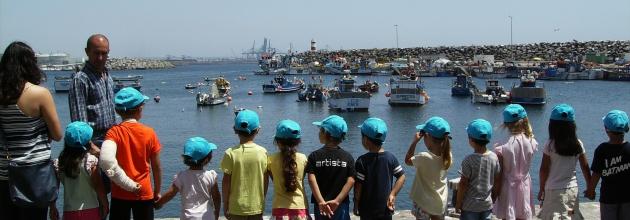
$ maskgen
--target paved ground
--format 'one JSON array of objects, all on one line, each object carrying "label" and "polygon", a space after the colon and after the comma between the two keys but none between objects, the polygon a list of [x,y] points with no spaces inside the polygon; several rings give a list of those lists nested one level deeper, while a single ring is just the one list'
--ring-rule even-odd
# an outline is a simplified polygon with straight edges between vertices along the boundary
[{"label": "paved ground", "polygon": [[[599,210],[599,202],[585,202],[580,204],[580,209],[583,215],[584,219],[593,220],[600,219]],[[395,213],[393,219],[408,220],[412,220],[415,218],[411,214],[409,210],[402,210]],[[351,219],[356,220],[360,219],[359,217],[351,215]],[[459,219],[456,217],[447,217],[446,220],[453,219]],[[165,220],[173,220],[177,218],[162,218]],[[270,219],[267,215],[264,219]],[[218,219],[226,220],[222,217]],[[540,207],[536,207],[537,209]]]}]

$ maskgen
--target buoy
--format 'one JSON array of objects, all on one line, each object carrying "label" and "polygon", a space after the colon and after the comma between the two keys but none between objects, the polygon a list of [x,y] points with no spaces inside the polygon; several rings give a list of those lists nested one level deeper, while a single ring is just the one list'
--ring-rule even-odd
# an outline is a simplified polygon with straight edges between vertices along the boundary
[{"label": "buoy", "polygon": [[157,103],[159,103],[161,98],[159,97],[161,96],[157,95],[154,97],[154,101]]},{"label": "buoy", "polygon": [[262,109],[264,107],[262,106],[257,106],[258,109]]},{"label": "buoy", "polygon": [[253,95],[253,93],[250,89],[250,91],[248,91],[248,95]]},{"label": "buoy", "polygon": [[385,93],[385,97],[390,97],[391,93],[390,95],[390,92],[386,92],[388,93]]},{"label": "buoy", "polygon": [[228,96],[227,99],[228,102],[232,101],[232,97],[230,96]]}]

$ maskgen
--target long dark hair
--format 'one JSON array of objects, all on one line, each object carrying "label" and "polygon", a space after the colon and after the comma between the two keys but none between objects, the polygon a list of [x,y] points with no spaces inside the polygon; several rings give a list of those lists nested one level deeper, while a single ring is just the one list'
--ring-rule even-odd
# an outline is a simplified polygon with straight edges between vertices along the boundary
[{"label": "long dark hair", "polygon": [[577,128],[574,122],[565,121],[557,120],[550,120],[548,128],[550,141],[551,139],[555,150],[559,155],[566,156],[575,156],[583,153],[582,148],[577,137],[576,132]]},{"label": "long dark hair", "polygon": [[59,159],[59,171],[65,175],[65,176],[70,178],[75,179],[79,176],[81,167],[81,163],[87,152],[88,151],[81,148],[65,146],[60,154]]},{"label": "long dark hair", "polygon": [[0,104],[14,104],[20,96],[26,82],[29,82],[36,85],[40,84],[44,74],[37,65],[37,60],[31,47],[22,42],[17,41],[11,43],[5,50],[0,62]]},{"label": "long dark hair", "polygon": [[283,174],[285,182],[284,184],[286,192],[294,192],[297,188],[298,184],[297,175],[298,174],[297,167],[296,157],[297,147],[301,141],[299,138],[295,139],[275,138],[275,143],[279,146],[282,156]]}]

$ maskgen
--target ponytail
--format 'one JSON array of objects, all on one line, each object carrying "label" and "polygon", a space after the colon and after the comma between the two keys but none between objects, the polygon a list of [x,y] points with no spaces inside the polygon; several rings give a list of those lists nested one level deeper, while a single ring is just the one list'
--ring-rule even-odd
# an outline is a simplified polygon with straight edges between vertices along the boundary
[{"label": "ponytail", "polygon": [[531,139],[534,138],[533,130],[531,126],[527,117],[523,119],[521,123],[522,129],[525,135]]},{"label": "ponytail", "polygon": [[528,138],[533,139],[534,137],[533,131],[531,126],[527,117],[517,121],[508,123],[504,123],[503,126],[509,130],[512,134],[515,134],[522,133],[528,137]]},{"label": "ponytail", "polygon": [[451,167],[452,161],[451,148],[450,139],[447,133],[443,139],[441,145],[442,153],[441,157],[443,158],[443,164],[444,170],[446,170]]},{"label": "ponytail", "polygon": [[295,192],[297,188],[298,184],[297,175],[297,166],[296,157],[297,147],[300,142],[300,139],[286,139],[276,138],[275,140],[279,147],[281,152],[282,157],[283,171],[282,169],[284,180],[285,180],[284,184],[286,192]]}]

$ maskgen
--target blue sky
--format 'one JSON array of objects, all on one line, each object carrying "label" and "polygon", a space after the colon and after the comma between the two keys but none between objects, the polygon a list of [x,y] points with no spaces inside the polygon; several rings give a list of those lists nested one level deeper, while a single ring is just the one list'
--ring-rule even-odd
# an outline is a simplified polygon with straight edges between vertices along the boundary
[{"label": "blue sky", "polygon": [[0,0],[0,46],[3,50],[11,42],[16,40],[25,41],[40,53],[66,52],[76,57],[84,56],[85,41],[91,33],[105,33],[110,39],[111,57],[162,57],[170,55],[210,56],[214,57],[239,56],[242,51],[251,48],[253,41],[260,45],[264,37],[270,38],[274,47],[286,52],[292,42],[295,50],[307,50],[311,39],[316,39],[320,48],[338,49],[363,48],[385,48],[397,46],[394,24],[398,24],[399,47],[455,45],[509,44],[510,34],[510,20],[507,16],[513,16],[513,43],[549,42],[553,41],[630,40],[630,0],[605,0],[597,1],[575,0],[535,0],[527,1],[505,0],[459,0],[443,1],[406,0],[374,1],[370,0],[268,1],[251,1],[185,0],[181,1],[143,0],[132,1],[26,0]]}]

